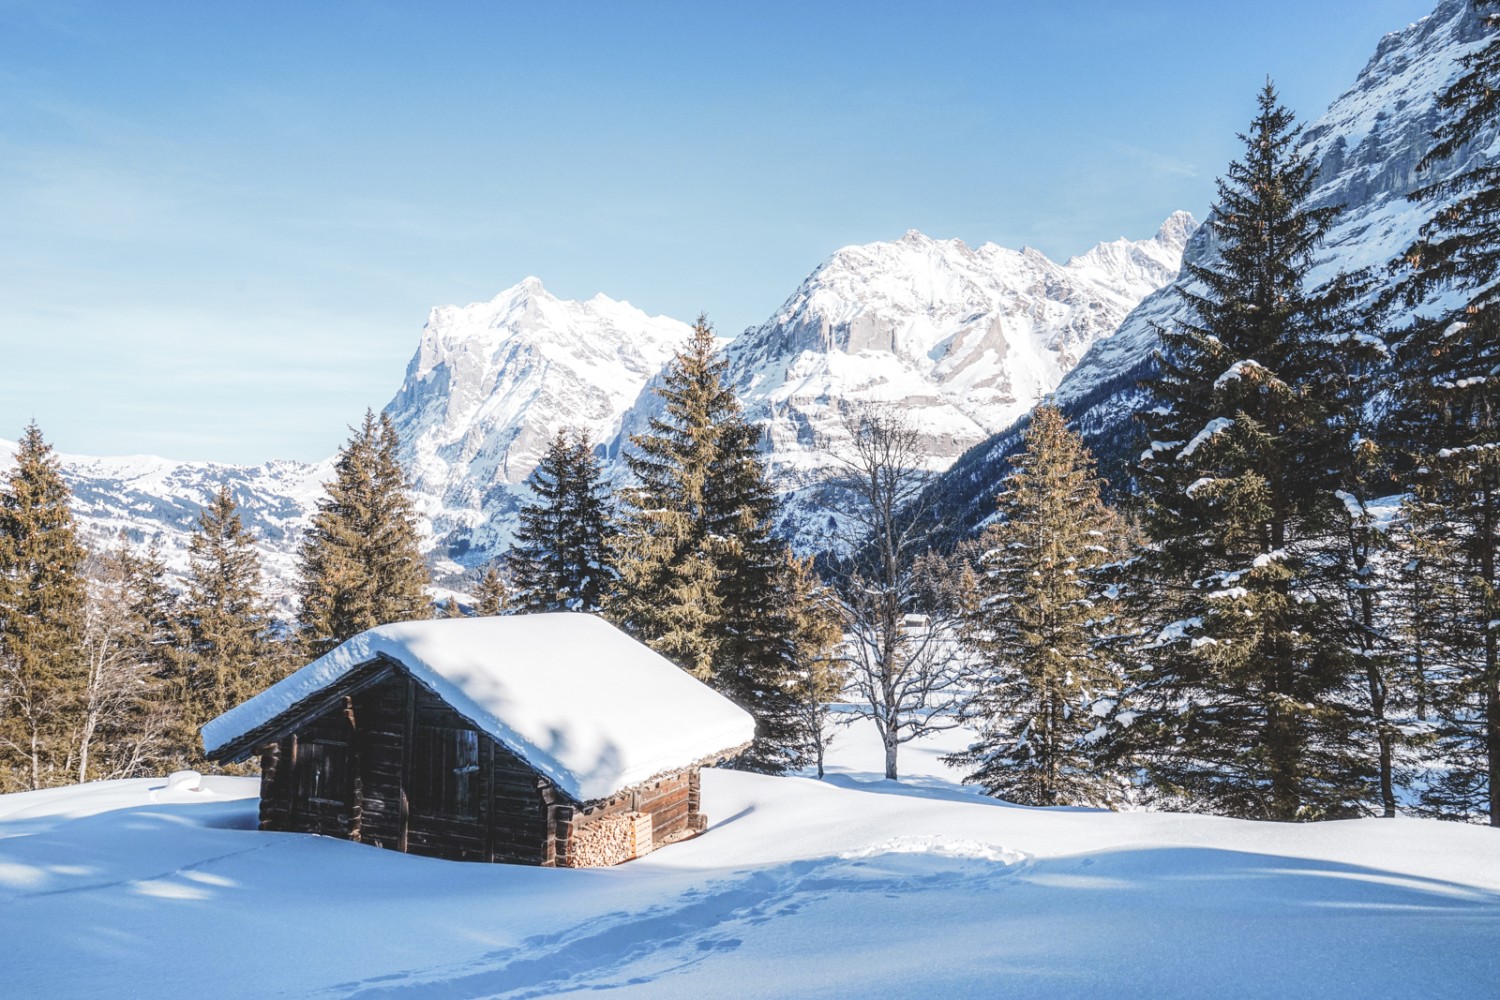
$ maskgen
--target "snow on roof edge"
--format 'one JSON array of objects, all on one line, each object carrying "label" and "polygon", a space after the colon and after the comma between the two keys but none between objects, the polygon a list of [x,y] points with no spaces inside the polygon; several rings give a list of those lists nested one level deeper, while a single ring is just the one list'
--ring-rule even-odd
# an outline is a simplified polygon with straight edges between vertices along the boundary
[{"label": "snow on roof edge", "polygon": [[[578,613],[411,622],[376,627],[356,637],[201,727],[206,753],[210,756],[382,655],[394,659],[462,716],[515,753],[577,802],[591,801],[745,746],[754,738],[754,720],[747,712],[602,619]],[[549,657],[544,671],[514,665],[540,653]]]}]

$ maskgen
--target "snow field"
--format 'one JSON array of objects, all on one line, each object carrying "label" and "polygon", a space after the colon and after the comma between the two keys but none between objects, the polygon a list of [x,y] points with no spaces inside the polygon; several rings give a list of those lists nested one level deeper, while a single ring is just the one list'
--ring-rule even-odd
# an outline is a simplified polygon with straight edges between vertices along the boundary
[{"label": "snow field", "polygon": [[871,731],[857,727],[839,735],[827,781],[708,771],[703,782],[710,832],[615,869],[570,871],[455,863],[405,856],[330,839],[255,831],[255,779],[208,777],[196,791],[153,778],[0,796],[0,991],[15,997],[520,997],[616,987],[635,997],[807,997],[1253,996],[1384,997],[1482,994],[1500,970],[1500,844],[1490,829],[1407,819],[1288,826],[1187,815],[1027,809],[989,800],[959,786],[936,757],[966,740],[960,732],[903,748],[903,782],[880,781],[881,751]]}]

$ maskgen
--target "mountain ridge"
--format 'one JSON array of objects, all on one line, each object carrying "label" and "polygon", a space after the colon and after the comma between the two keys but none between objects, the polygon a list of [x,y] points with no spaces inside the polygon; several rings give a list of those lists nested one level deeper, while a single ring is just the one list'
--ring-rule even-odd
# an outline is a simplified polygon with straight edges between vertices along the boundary
[{"label": "mountain ridge", "polygon": [[[731,379],[744,396],[748,416],[766,427],[765,451],[782,488],[794,493],[824,466],[823,449],[836,445],[839,404],[884,398],[908,404],[925,422],[938,468],[1048,391],[1094,339],[1108,335],[1140,294],[1175,271],[1176,242],[1196,223],[1178,212],[1147,240],[1105,241],[1059,265],[1035,250],[937,240],[913,230],[895,240],[843,247],[826,258],[767,321],[725,342]],[[457,575],[503,552],[514,530],[525,481],[555,430],[582,428],[601,446],[609,476],[624,475],[619,451],[656,411],[652,383],[691,327],[599,294],[583,301],[558,300],[532,275],[486,301],[430,309],[400,386],[385,408],[401,434],[427,550],[440,577]],[[96,545],[124,534],[136,545],[157,539],[174,573],[187,570],[186,546],[200,510],[221,482],[229,485],[259,546],[273,587],[286,599],[295,576],[296,545],[332,472],[332,458],[316,464],[279,460],[250,466],[144,457],[102,458],[60,454],[85,534]],[[816,520],[812,501],[794,496],[788,531]],[[800,542],[811,547],[816,537],[804,530]],[[1001,363],[1019,354],[1025,365]]]}]

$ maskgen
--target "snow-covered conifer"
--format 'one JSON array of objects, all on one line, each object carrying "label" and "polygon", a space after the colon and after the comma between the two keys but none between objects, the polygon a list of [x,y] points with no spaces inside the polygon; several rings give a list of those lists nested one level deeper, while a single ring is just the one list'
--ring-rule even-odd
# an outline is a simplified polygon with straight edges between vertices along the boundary
[{"label": "snow-covered conifer", "polygon": [[980,655],[971,672],[974,696],[965,714],[979,731],[979,738],[964,751],[946,759],[968,770],[964,781],[977,784],[992,795],[1026,805],[1114,805],[1123,785],[1101,761],[1096,745],[1102,730],[1094,706],[1115,704],[1123,678],[1105,642],[1115,627],[1101,569],[1119,554],[1125,534],[1121,519],[1103,503],[1089,452],[1055,407],[1038,406],[1024,435],[1025,447],[997,500],[1000,519],[983,533],[976,603],[963,631]]}]

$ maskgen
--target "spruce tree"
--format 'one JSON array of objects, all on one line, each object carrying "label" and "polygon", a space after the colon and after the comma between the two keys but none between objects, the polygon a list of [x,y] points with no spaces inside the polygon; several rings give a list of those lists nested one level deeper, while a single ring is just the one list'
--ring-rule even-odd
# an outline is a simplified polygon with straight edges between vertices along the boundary
[{"label": "spruce tree", "polygon": [[277,681],[283,665],[271,635],[272,619],[253,539],[240,518],[232,493],[223,485],[199,514],[198,525],[191,539],[187,590],[180,607],[182,650],[179,697],[186,731],[180,735],[179,751],[192,760],[200,757],[196,729]]},{"label": "spruce tree", "polygon": [[509,591],[494,564],[487,567],[476,592],[476,615],[483,617],[499,616],[507,613],[509,609]]},{"label": "spruce tree", "polygon": [[1150,543],[1136,564],[1142,570],[1135,594],[1154,635],[1141,669],[1133,672],[1131,701],[1118,744],[1139,753],[1157,790],[1206,808],[1244,817],[1295,820],[1355,814],[1368,796],[1372,767],[1360,744],[1363,721],[1353,647],[1356,642],[1343,591],[1352,575],[1345,537],[1349,513],[1337,495],[1352,434],[1339,394],[1325,391],[1333,372],[1328,317],[1339,314],[1337,287],[1308,288],[1315,252],[1339,209],[1308,206],[1315,168],[1296,148],[1300,132],[1268,82],[1245,142],[1244,158],[1230,165],[1210,224],[1220,243],[1218,259],[1186,266],[1193,283],[1182,292],[1195,318],[1161,332],[1160,373],[1151,385],[1158,404],[1143,416],[1152,441],[1136,468]]},{"label": "spruce tree", "polygon": [[795,680],[792,686],[798,720],[804,731],[803,739],[819,779],[825,776],[825,750],[834,737],[829,725],[830,703],[840,700],[849,672],[839,649],[843,637],[837,596],[818,578],[812,557],[799,558],[786,549],[777,597],[793,625],[795,668]]},{"label": "spruce tree", "polygon": [[366,413],[363,423],[337,457],[334,479],[326,484],[327,496],[321,500],[301,545],[300,628],[307,656],[318,656],[351,637],[377,625],[430,617],[431,603],[426,592],[430,578],[419,548],[415,514],[404,469],[398,458],[399,438],[387,414]]},{"label": "spruce tree", "polygon": [[1023,437],[1025,448],[997,501],[1000,520],[983,534],[977,604],[966,626],[966,637],[979,654],[975,697],[965,716],[977,725],[980,739],[945,761],[969,769],[964,782],[978,784],[989,794],[1020,804],[1110,806],[1118,801],[1122,784],[1100,761],[1095,745],[1099,723],[1092,706],[1118,700],[1122,677],[1104,642],[1112,625],[1102,568],[1114,558],[1124,534],[1121,520],[1102,501],[1091,455],[1057,409],[1045,404],[1035,409]]},{"label": "spruce tree", "polygon": [[[1500,617],[1500,408],[1500,296],[1500,166],[1481,158],[1478,165],[1413,193],[1413,200],[1431,205],[1432,216],[1395,266],[1405,272],[1398,298],[1420,311],[1396,343],[1400,390],[1393,437],[1411,446],[1415,468],[1408,516],[1434,574],[1428,580],[1453,579],[1450,628],[1423,669],[1439,720],[1437,748],[1446,768],[1424,797],[1427,808],[1444,815],[1482,816],[1493,826],[1500,826],[1500,635],[1494,624]],[[1439,98],[1439,108],[1445,115],[1420,169],[1457,159],[1471,143],[1491,135],[1500,119],[1500,25],[1493,14],[1486,21],[1490,41],[1464,58],[1464,72]]]},{"label": "spruce tree", "polygon": [[181,672],[180,594],[173,584],[158,541],[154,537],[144,552],[138,553],[126,548],[119,554],[124,575],[124,595],[139,631],[134,643],[138,655],[156,680],[175,683]]},{"label": "spruce tree", "polygon": [[715,688],[756,716],[756,741],[736,764],[738,768],[777,774],[804,765],[810,748],[797,697],[798,677],[815,668],[821,623],[797,605],[791,592],[797,585],[795,565],[787,559],[787,546],[771,532],[778,505],[757,447],[761,429],[742,420],[736,401],[734,418],[721,429],[715,460],[710,468],[705,508],[708,550],[717,566],[718,643],[713,675]]},{"label": "spruce tree", "polygon": [[613,575],[608,556],[613,514],[611,497],[591,442],[582,432],[558,431],[526,484],[536,499],[522,504],[515,548],[509,558],[515,583],[517,604],[523,611],[599,611]]},{"label": "spruce tree", "polygon": [[70,736],[87,682],[87,671],[81,647],[85,592],[82,570],[84,557],[69,504],[71,496],[54,453],[33,421],[23,432],[14,466],[0,492],[0,750],[7,765],[0,775],[4,788],[38,788],[68,779]]},{"label": "spruce tree", "polygon": [[614,556],[620,579],[607,605],[608,614],[622,627],[703,681],[712,680],[719,657],[721,608],[717,551],[721,539],[712,537],[709,526],[710,493],[719,487],[711,478],[718,456],[719,437],[739,415],[738,403],[726,381],[727,362],[720,357],[706,318],[700,316],[689,341],[668,365],[656,390],[664,413],[651,419],[648,433],[633,436],[625,458],[636,483],[621,492],[622,524]]},{"label": "spruce tree", "polygon": [[649,432],[634,436],[627,460],[636,482],[622,493],[623,523],[613,556],[620,577],[605,608],[620,626],[751,712],[757,720],[756,742],[739,763],[746,768],[776,772],[801,764],[806,747],[794,696],[796,661],[795,621],[775,599],[785,565],[781,544],[770,534],[776,503],[757,450],[760,430],[744,420],[706,318],[700,316],[690,340],[668,365],[657,390],[664,413],[652,419]]}]

